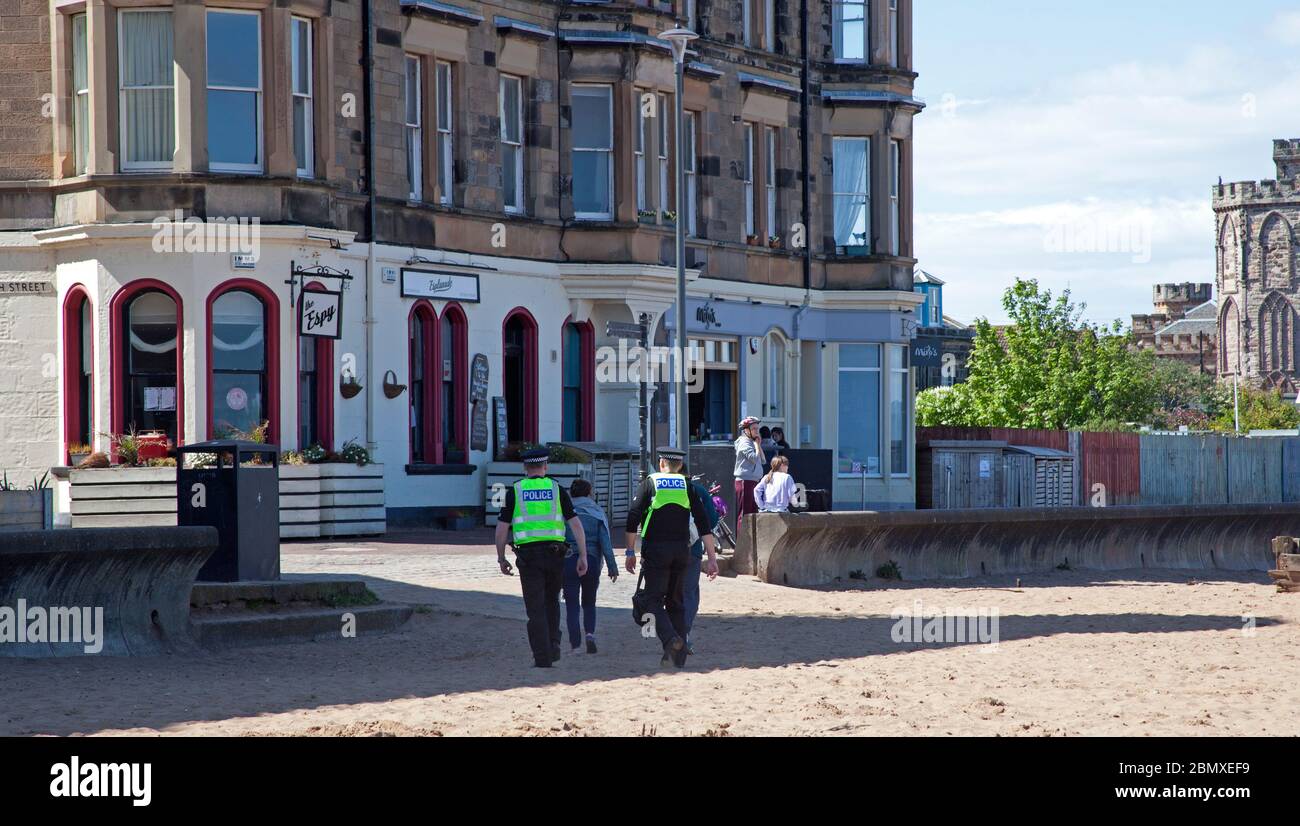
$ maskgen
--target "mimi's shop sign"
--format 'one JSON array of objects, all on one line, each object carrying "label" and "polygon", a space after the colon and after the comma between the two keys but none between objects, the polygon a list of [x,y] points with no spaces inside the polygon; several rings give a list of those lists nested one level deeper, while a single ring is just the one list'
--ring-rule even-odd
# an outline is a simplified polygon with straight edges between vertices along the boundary
[{"label": "mimi's shop sign", "polygon": [[0,296],[46,296],[55,294],[53,282],[43,281],[0,281]]}]

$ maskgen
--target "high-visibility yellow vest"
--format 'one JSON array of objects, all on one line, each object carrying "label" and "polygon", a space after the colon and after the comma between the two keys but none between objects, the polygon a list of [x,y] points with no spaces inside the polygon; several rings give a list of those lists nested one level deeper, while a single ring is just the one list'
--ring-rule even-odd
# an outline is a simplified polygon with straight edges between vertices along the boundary
[{"label": "high-visibility yellow vest", "polygon": [[662,473],[652,473],[649,477],[654,487],[653,499],[641,525],[641,536],[645,536],[653,516],[656,511],[666,506],[673,505],[678,506],[686,510],[689,517],[690,509],[690,503],[686,477],[680,474]]},{"label": "high-visibility yellow vest", "polygon": [[546,477],[533,477],[521,480],[514,485],[514,510],[511,516],[512,542],[516,547],[539,542],[565,542],[565,528],[560,499],[560,488],[557,482]]}]

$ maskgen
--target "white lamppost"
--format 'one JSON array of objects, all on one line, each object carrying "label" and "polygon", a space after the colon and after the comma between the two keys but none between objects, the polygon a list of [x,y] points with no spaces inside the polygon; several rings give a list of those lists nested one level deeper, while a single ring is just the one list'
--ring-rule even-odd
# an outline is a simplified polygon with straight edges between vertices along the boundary
[{"label": "white lamppost", "polygon": [[686,387],[686,357],[688,344],[686,324],[685,227],[686,216],[684,208],[683,111],[684,79],[686,51],[689,43],[699,36],[687,28],[677,27],[661,33],[657,36],[671,45],[676,71],[675,120],[675,193],[676,305],[676,357],[678,370],[675,379],[677,449],[689,451],[689,410]]}]

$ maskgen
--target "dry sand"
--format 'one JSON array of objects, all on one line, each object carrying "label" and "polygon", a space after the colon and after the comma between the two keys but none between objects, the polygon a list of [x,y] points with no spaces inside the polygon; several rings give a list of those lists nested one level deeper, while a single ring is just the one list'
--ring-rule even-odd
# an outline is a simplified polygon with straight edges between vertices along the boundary
[{"label": "dry sand", "polygon": [[[568,655],[551,671],[531,668],[517,579],[500,576],[484,534],[402,535],[345,545],[286,544],[283,568],[293,574],[363,576],[384,598],[422,605],[404,630],[385,636],[250,648],[186,658],[0,661],[0,735],[67,734],[446,735],[1132,735],[1300,734],[1294,711],[1300,698],[1300,595],[1277,594],[1262,574],[1060,572],[1006,579],[806,590],[767,585],[745,577],[703,582],[703,605],[695,634],[698,652],[684,672],[660,671],[657,643],[642,639],[627,610],[633,581],[627,575],[601,588],[598,655]],[[917,599],[926,611],[998,609],[1000,644],[898,644],[891,639],[895,608],[911,612]]]}]

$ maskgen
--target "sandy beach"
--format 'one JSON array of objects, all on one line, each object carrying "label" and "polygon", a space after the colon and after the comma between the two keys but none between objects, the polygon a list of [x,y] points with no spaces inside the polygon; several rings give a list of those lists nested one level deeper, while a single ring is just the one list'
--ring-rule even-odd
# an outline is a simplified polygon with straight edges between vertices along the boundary
[{"label": "sandy beach", "polygon": [[[850,582],[833,589],[808,590],[767,585],[745,576],[704,583],[695,637],[698,652],[684,671],[660,670],[657,643],[642,638],[628,611],[633,577],[601,584],[598,655],[567,655],[551,670],[531,668],[518,581],[498,574],[486,532],[460,534],[401,534],[344,544],[285,544],[285,574],[363,577],[382,598],[418,605],[411,622],[395,634],[325,642],[249,647],[197,656],[141,659],[0,660],[0,735],[132,734],[550,736],[629,735],[1022,735],[1296,735],[1300,729],[1289,710],[1300,700],[1300,595],[1278,594],[1263,574],[1145,571],[1104,574],[1076,571],[997,579],[881,585]],[[896,641],[899,614],[915,614],[997,612],[997,644]]]}]

